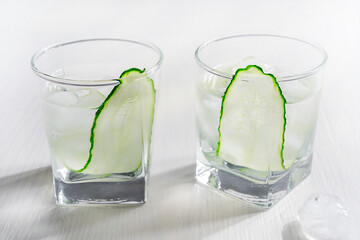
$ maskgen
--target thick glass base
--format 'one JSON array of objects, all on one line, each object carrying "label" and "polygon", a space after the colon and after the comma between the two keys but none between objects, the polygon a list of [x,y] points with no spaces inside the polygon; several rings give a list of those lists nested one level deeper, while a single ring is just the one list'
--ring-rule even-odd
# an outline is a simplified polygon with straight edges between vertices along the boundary
[{"label": "thick glass base", "polygon": [[129,205],[146,203],[145,177],[140,177],[131,181],[113,182],[88,182],[68,183],[64,182],[59,179],[54,178],[55,195],[57,204],[62,205],[74,204],[85,205],[92,205],[97,204],[97,205],[120,204]]},{"label": "thick glass base", "polygon": [[236,170],[224,165],[219,165],[215,163],[208,161],[200,150],[197,155],[196,177],[199,182],[208,186],[213,189],[215,189],[251,204],[266,209],[272,207],[284,197],[310,174],[311,168],[312,154],[307,158],[297,162],[286,171],[261,173],[247,169]]}]

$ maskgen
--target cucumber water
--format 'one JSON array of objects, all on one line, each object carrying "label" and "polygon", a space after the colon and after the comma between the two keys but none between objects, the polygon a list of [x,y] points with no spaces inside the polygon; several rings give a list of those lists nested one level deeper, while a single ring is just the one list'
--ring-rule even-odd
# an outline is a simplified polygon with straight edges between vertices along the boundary
[{"label": "cucumber water", "polygon": [[144,164],[148,157],[153,120],[155,99],[155,90],[153,81],[146,74],[145,70],[133,68],[123,72],[117,80],[118,84],[114,87],[102,89],[94,88],[85,90],[76,88],[60,89],[55,89],[50,93],[49,100],[46,104],[51,104],[50,108],[45,107],[48,116],[46,120],[50,135],[48,136],[52,155],[56,159],[60,170],[62,166],[72,172],[77,176],[106,176],[114,173],[119,174],[132,174]]},{"label": "cucumber water", "polygon": [[228,79],[207,73],[197,85],[197,123],[199,135],[200,156],[205,165],[215,164],[226,168],[237,169],[243,173],[257,171],[251,174],[263,178],[270,172],[277,172],[286,171],[295,163],[309,158],[315,129],[320,91],[320,86],[317,80],[311,77],[296,81],[282,82],[276,78],[277,72],[263,64],[265,69],[254,65],[246,65],[238,69],[231,65],[223,65],[216,68],[216,70],[233,74],[233,79]]},{"label": "cucumber water", "polygon": [[143,70],[132,68],[122,73],[119,80],[120,84],[115,86],[95,114],[95,118],[91,130],[90,141],[91,145],[87,162],[78,172],[83,172],[95,174],[102,174],[132,172],[138,168],[141,164],[142,157],[143,135],[149,139],[152,125],[155,100],[155,92],[152,80],[146,77]]}]

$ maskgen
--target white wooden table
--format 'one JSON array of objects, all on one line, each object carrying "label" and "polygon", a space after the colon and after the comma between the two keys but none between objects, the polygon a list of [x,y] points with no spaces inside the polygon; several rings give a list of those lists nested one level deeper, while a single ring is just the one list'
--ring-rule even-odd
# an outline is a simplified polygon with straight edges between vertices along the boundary
[{"label": "white wooden table", "polygon": [[[115,1],[62,1],[18,0],[0,2],[0,175],[0,239],[253,239],[257,240],[268,239],[302,239],[295,223],[297,211],[311,193],[319,192],[338,196],[353,215],[353,222],[359,225],[360,221],[360,159],[360,18],[358,1],[297,1],[263,0],[242,2],[238,1],[192,0],[174,1],[157,0],[151,1]],[[245,33],[268,33],[292,36],[312,40],[323,46],[328,51],[329,59],[326,68],[312,174],[282,201],[269,211],[259,212],[236,200],[228,198],[197,184],[194,179],[195,163],[195,133],[193,84],[196,76],[195,49],[201,43],[212,38]],[[153,152],[148,202],[144,205],[136,207],[60,207],[55,205],[49,156],[40,113],[37,88],[37,78],[30,70],[29,61],[35,51],[50,44],[70,40],[94,37],[115,37],[145,40],[156,44],[164,51],[165,61],[162,70],[159,107]],[[360,230],[354,230],[347,239],[360,239]]]}]

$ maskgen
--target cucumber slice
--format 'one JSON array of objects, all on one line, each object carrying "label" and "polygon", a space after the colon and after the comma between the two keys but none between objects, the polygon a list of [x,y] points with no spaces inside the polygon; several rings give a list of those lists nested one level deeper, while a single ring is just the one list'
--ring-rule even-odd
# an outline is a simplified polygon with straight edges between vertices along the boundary
[{"label": "cucumber slice", "polygon": [[120,84],[114,87],[103,103],[99,107],[95,115],[90,137],[90,147],[88,159],[85,165],[76,172],[81,172],[89,174],[98,174],[125,173],[132,172],[139,168],[141,165],[144,146],[149,146],[150,142],[155,100],[155,93],[154,84],[152,80],[146,76],[145,70],[140,70],[136,68],[132,68],[122,73],[119,80]]},{"label": "cucumber slice", "polygon": [[275,77],[270,74],[265,74],[261,68],[255,65],[250,65],[245,68],[238,69],[232,79],[223,96],[220,116],[219,133],[219,139],[217,151],[217,155],[227,162],[235,165],[249,168],[260,171],[280,171],[285,169],[283,156],[284,140],[284,135],[286,122],[285,113],[285,99]]}]

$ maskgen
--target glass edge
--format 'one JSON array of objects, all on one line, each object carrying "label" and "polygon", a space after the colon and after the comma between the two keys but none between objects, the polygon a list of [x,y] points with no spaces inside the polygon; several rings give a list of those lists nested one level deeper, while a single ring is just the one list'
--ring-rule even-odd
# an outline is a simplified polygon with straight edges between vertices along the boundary
[{"label": "glass edge", "polygon": [[156,64],[146,71],[147,75],[150,75],[154,73],[159,69],[163,62],[164,57],[163,53],[160,48],[153,44],[145,41],[135,40],[116,38],[92,38],[88,39],[85,39],[68,41],[54,44],[50,45],[39,50],[34,53],[30,61],[30,65],[34,73],[43,78],[52,82],[69,85],[76,86],[87,86],[91,87],[96,86],[102,86],[117,85],[119,82],[115,79],[92,80],[80,79],[76,79],[59,78],[43,72],[37,68],[35,63],[37,59],[46,53],[54,49],[68,45],[73,44],[85,42],[98,41],[115,41],[128,42],[138,44],[150,48],[155,51],[159,55],[159,59]]},{"label": "glass edge", "polygon": [[232,75],[224,72],[219,71],[207,65],[202,61],[200,59],[199,54],[202,49],[211,44],[220,41],[233,38],[244,37],[276,37],[280,38],[293,40],[307,44],[319,51],[323,57],[323,59],[320,64],[313,68],[303,73],[292,75],[280,77],[279,80],[281,82],[297,80],[310,76],[320,71],[325,65],[327,61],[328,56],[325,50],[320,46],[310,41],[298,39],[298,38],[291,37],[279,35],[267,34],[243,34],[241,35],[234,35],[220,38],[212,39],[203,43],[196,49],[195,53],[195,57],[196,61],[204,70],[208,72],[224,78],[232,79]]}]

